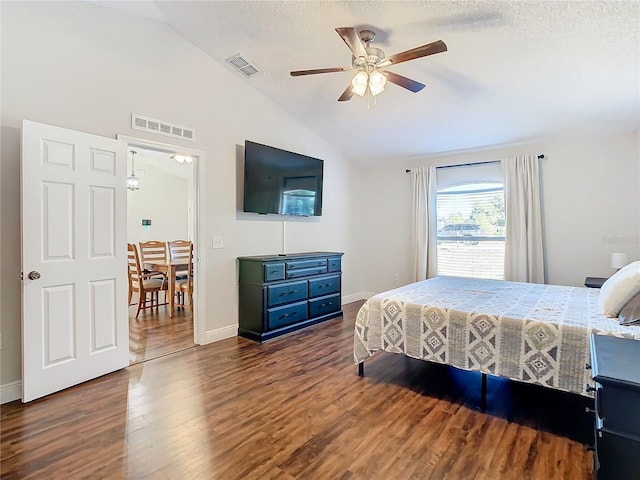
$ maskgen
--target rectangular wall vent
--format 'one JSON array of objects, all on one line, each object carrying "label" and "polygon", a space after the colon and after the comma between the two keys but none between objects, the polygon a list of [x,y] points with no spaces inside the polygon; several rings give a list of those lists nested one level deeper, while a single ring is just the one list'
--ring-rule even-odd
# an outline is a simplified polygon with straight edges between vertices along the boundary
[{"label": "rectangular wall vent", "polygon": [[180,138],[195,141],[195,132],[193,128],[178,125],[160,120],[154,119],[136,114],[132,114],[132,121],[131,128],[135,130],[139,130],[158,134],[176,138]]},{"label": "rectangular wall vent", "polygon": [[245,77],[250,77],[257,74],[262,73],[256,66],[252,64],[244,58],[239,54],[233,56],[226,59],[226,62],[230,65],[236,70],[242,73]]}]

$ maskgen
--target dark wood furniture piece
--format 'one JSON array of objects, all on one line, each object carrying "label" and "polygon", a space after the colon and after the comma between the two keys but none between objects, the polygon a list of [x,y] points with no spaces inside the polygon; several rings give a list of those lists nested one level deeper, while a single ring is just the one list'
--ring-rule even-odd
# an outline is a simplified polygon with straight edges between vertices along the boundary
[{"label": "dark wood furniture piece", "polygon": [[238,335],[260,342],[310,325],[341,316],[341,252],[312,252],[294,254],[239,257],[239,322]]},{"label": "dark wood furniture piece", "polygon": [[594,478],[598,480],[621,480],[640,479],[640,341],[610,336],[592,334],[590,339],[591,347],[591,365],[595,386],[587,385],[587,390],[593,389],[595,397],[595,429]]},{"label": "dark wood furniture piece", "polygon": [[601,288],[604,283],[608,278],[596,277],[586,277],[584,285],[587,287],[594,288]]}]

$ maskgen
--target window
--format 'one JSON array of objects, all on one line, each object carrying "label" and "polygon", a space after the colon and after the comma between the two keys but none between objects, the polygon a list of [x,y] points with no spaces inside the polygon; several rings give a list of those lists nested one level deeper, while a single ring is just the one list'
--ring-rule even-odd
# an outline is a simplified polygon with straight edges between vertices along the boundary
[{"label": "window", "polygon": [[305,177],[285,177],[283,180],[283,185],[281,197],[281,207],[279,213],[283,214],[296,215],[313,216],[315,209],[315,203],[318,190],[318,179],[315,175]]},{"label": "window", "polygon": [[283,205],[281,213],[292,215],[302,215],[311,216],[315,210],[315,206],[316,192],[307,190],[297,189],[299,190],[294,190],[284,191],[282,195]]},{"label": "window", "polygon": [[[504,190],[502,182],[469,181],[453,185],[441,186],[439,175],[436,207],[438,224],[437,237],[437,259],[438,275],[458,276],[495,279],[504,279],[505,227]],[[475,167],[469,167],[470,171]]]}]

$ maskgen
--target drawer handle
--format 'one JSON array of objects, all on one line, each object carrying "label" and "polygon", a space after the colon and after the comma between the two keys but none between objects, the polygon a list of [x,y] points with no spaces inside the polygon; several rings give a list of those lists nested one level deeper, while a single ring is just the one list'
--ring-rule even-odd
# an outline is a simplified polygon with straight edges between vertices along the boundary
[{"label": "drawer handle", "polygon": [[286,313],[280,316],[281,319],[286,318],[292,316],[296,315],[295,314],[295,312],[291,313]]},{"label": "drawer handle", "polygon": [[320,305],[320,308],[326,307],[329,306],[330,306],[334,303],[330,302],[328,303],[324,303]]},{"label": "drawer handle", "polygon": [[334,285],[331,283],[327,283],[329,284],[320,285],[319,288],[331,287]]},{"label": "drawer handle", "polygon": [[286,296],[294,294],[298,292],[298,290],[292,290],[292,291],[285,292],[287,291],[281,293],[280,296]]},{"label": "drawer handle", "polygon": [[592,386],[588,384],[586,384],[585,387],[586,392],[590,392],[598,390],[597,389],[597,388]]},{"label": "drawer handle", "polygon": [[273,270],[268,273],[273,274],[279,273],[279,271],[277,270]]}]

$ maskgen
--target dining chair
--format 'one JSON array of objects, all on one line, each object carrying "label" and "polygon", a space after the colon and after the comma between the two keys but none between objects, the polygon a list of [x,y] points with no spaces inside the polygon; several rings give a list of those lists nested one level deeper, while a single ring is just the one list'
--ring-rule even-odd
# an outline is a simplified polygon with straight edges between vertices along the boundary
[{"label": "dining chair", "polygon": [[156,261],[161,262],[165,262],[167,259],[166,243],[164,242],[151,240],[153,241],[139,242],[141,261],[144,273],[149,273],[156,277],[163,277],[166,281],[166,273],[147,269],[143,268],[146,263],[150,263]]},{"label": "dining chair", "polygon": [[[159,278],[151,273],[147,273],[143,272],[137,248],[134,244],[128,243],[128,281],[129,287],[128,304],[132,305],[131,301],[134,292],[138,293],[137,311],[135,317],[137,320],[141,310],[156,307],[156,312],[159,304],[159,291],[167,291],[167,285],[166,278]],[[151,294],[150,301],[150,305],[147,305],[147,294]],[[161,305],[166,305],[166,302]]]},{"label": "dining chair", "polygon": [[186,269],[178,271],[176,277],[176,285],[175,290],[180,306],[185,307],[185,293],[189,299],[188,305],[190,309],[193,302],[193,242],[186,240],[175,240],[167,242],[171,262],[172,261],[185,260],[187,264]]}]

